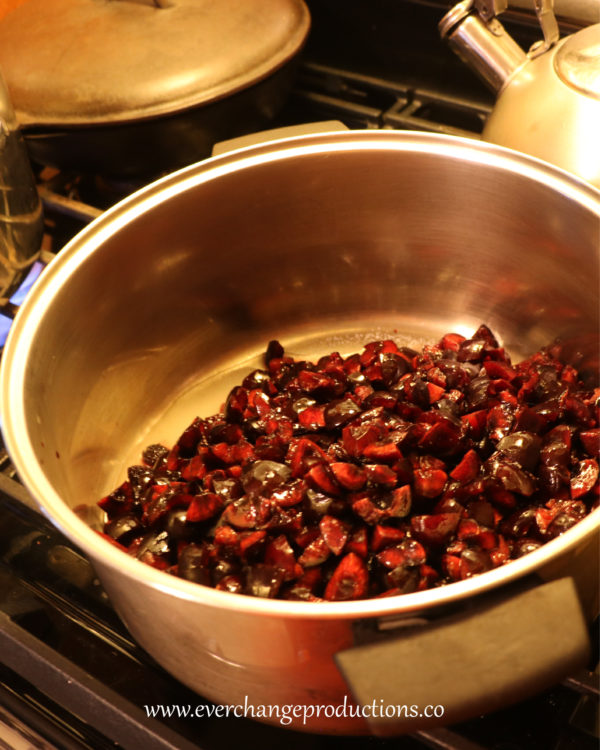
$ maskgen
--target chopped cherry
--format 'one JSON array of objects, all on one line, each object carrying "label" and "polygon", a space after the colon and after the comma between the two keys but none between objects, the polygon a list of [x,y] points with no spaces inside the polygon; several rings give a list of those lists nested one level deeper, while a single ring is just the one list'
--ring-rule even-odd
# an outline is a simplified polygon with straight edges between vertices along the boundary
[{"label": "chopped cherry", "polygon": [[126,481],[97,503],[107,516],[102,537],[130,555],[158,569],[228,593],[311,602],[356,600],[369,596],[398,596],[478,575],[538,549],[542,544],[568,531],[598,504],[600,433],[599,418],[600,388],[584,384],[573,364],[560,361],[564,347],[557,342],[514,365],[489,328],[482,324],[470,338],[451,332],[419,352],[387,340],[368,342],[362,352],[345,357],[335,351],[313,362],[292,359],[276,339],[267,344],[263,369],[255,369],[230,391],[219,414],[195,418],[170,449],[156,442],[143,451],[141,464],[129,467]]},{"label": "chopped cherry", "polygon": [[338,601],[353,600],[362,598],[367,594],[369,577],[367,569],[362,559],[356,553],[350,552],[341,560],[327,584],[324,594],[324,598],[328,600]]},{"label": "chopped cherry", "polygon": [[434,515],[430,515],[414,516],[411,520],[411,526],[416,537],[423,543],[437,547],[448,541],[453,535],[460,521],[460,516],[456,513],[441,513]]}]

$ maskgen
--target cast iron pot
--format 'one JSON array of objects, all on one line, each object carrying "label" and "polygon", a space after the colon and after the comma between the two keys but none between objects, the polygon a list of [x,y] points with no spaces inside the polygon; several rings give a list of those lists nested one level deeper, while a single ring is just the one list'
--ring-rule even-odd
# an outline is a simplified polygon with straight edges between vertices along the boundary
[{"label": "cast iron pot", "polygon": [[[386,336],[416,347],[449,331],[471,331],[485,321],[517,359],[559,336],[571,344],[581,370],[597,369],[600,194],[593,188],[544,163],[492,145],[430,134],[367,131],[323,134],[276,141],[209,159],[156,182],[111,209],[75,238],[50,265],[19,312],[4,353],[0,386],[5,440],[19,474],[48,517],[90,557],[114,605],[135,638],[164,667],[203,696],[220,703],[301,707],[290,726],[319,732],[388,734],[414,731],[433,722],[452,723],[538,691],[585,663],[588,648],[587,623],[597,609],[598,510],[535,552],[485,574],[433,590],[374,600],[320,603],[267,600],[221,592],[170,576],[131,558],[96,534],[80,517],[99,527],[94,503],[124,479],[126,466],[138,462],[142,448],[157,440],[171,445],[195,416],[214,413],[241,375],[258,366],[267,341],[277,337],[291,355],[311,358],[330,351],[353,352],[371,338]],[[411,716],[386,706],[443,706],[443,716]],[[350,698],[369,708],[364,719],[341,715]]]},{"label": "cast iron pot", "polygon": [[310,30],[310,15],[304,0],[149,0],[98,2],[91,0],[28,0],[0,21],[0,64],[32,159],[42,164],[120,178],[157,176],[208,156],[215,142],[264,128],[283,106],[291,88],[300,53]]}]

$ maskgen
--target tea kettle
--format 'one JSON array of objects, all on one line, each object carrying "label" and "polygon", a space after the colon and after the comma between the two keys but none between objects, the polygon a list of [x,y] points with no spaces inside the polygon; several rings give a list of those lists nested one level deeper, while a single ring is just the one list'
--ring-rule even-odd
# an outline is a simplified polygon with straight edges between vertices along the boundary
[{"label": "tea kettle", "polygon": [[463,61],[469,65],[498,95],[496,103],[485,125],[482,136],[484,140],[527,153],[555,164],[600,188],[600,23],[592,25],[560,40],[552,0],[534,0],[536,13],[543,33],[543,39],[533,45],[527,53],[511,38],[496,17],[507,8],[507,0],[464,0],[449,11],[439,23],[440,34]]}]

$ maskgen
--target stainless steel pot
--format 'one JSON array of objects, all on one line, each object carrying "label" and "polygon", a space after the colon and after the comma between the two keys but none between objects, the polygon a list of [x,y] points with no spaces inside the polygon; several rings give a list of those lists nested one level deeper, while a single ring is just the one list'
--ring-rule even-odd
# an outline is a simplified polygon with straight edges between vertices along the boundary
[{"label": "stainless steel pot", "polygon": [[[598,510],[543,548],[492,572],[438,589],[376,600],[315,604],[257,599],[208,589],[148,567],[111,546],[80,519],[83,514],[93,526],[96,500],[123,480],[125,469],[151,441],[173,442],[196,414],[214,413],[240,375],[255,367],[268,339],[279,338],[291,354],[309,358],[333,350],[352,352],[372,337],[391,336],[406,344],[420,344],[450,330],[472,330],[482,321],[491,326],[516,358],[560,336],[571,343],[581,370],[597,370],[600,194],[592,187],[545,163],[487,144],[429,134],[367,131],[323,134],[272,142],[210,159],[155,182],[104,214],[71,242],[45,272],[18,314],[3,356],[0,386],[5,441],[19,473],[47,516],[90,557],[112,601],[135,638],[168,670],[202,695],[225,704],[314,707],[293,718],[292,726],[322,732],[408,732],[432,722],[452,722],[519,698],[557,680],[587,658],[587,620],[597,608]],[[340,708],[351,693],[362,705],[443,705],[444,717],[351,718]]]}]

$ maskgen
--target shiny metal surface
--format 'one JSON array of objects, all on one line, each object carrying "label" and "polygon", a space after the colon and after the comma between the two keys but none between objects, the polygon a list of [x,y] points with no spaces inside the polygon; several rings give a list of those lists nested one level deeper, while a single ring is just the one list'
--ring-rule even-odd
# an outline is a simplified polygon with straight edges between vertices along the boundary
[{"label": "shiny metal surface", "polygon": [[[484,128],[482,135],[483,139],[530,154],[554,164],[579,176],[600,188],[600,98],[577,89],[557,76],[555,61],[569,37],[544,54],[531,60],[515,74],[501,92]],[[585,30],[596,42],[596,66],[600,66],[600,24]]]},{"label": "shiny metal surface", "polygon": [[17,288],[22,279],[39,255],[43,231],[43,220],[41,202],[37,193],[33,174],[25,146],[4,79],[0,72],[0,302],[5,302]]},{"label": "shiny metal surface", "polygon": [[597,27],[591,27],[566,39],[561,48],[554,57],[554,67],[557,74],[562,81],[579,92],[600,100],[600,35]]},{"label": "shiny metal surface", "polygon": [[498,15],[506,10],[508,6],[508,0],[493,0],[489,3],[488,0],[473,0],[472,5],[476,8],[478,12],[486,21],[491,19],[493,17]]},{"label": "shiny metal surface", "polygon": [[471,0],[467,0],[456,6],[443,17],[439,25],[440,34],[448,43],[451,48],[493,91],[498,92],[516,70],[528,60],[525,53],[494,17],[487,22],[477,13],[471,12],[472,6]]},{"label": "shiny metal surface", "polygon": [[[578,28],[597,23],[599,16],[599,10],[597,0],[554,0],[553,4],[555,15],[562,21],[566,21],[575,24]],[[510,0],[509,7],[512,10],[520,10],[530,12],[532,8],[532,0]]]},{"label": "shiny metal surface", "polygon": [[51,4],[38,0],[29,0],[0,21],[0,65],[4,70],[19,122],[23,126],[50,127],[71,127],[123,123],[171,114],[216,101],[256,84],[280,68],[298,52],[308,33],[310,22],[308,10],[302,0],[219,0],[177,0],[162,7],[146,2],[94,2],[90,0],[56,0]]},{"label": "shiny metal surface", "polygon": [[494,17],[487,22],[477,13],[469,12],[471,2],[460,3],[445,15],[439,25],[440,32],[460,58],[494,90],[500,93],[482,134],[484,140],[515,149],[545,160],[575,174],[600,188],[600,101],[597,84],[600,79],[600,23],[587,27],[560,41],[551,1],[535,0],[535,7],[545,39],[532,46],[527,56],[505,31]]},{"label": "shiny metal surface", "polygon": [[[123,554],[92,531],[72,509],[82,504],[89,506],[123,479],[126,466],[139,460],[140,449],[152,441],[173,442],[194,416],[216,411],[239,376],[256,366],[269,338],[278,338],[290,354],[311,358],[335,349],[348,354],[375,336],[389,336],[407,344],[420,344],[450,330],[468,331],[485,321],[517,358],[561,335],[591,373],[597,370],[600,192],[546,164],[488,144],[423,133],[356,131],[305,136],[243,149],[187,168],[142,190],[96,220],[53,260],[18,315],[3,356],[0,386],[4,439],[18,471],[46,515],[92,559],[102,582],[133,636],[166,668],[205,697],[224,703],[301,704],[340,704],[348,690],[333,662],[333,654],[352,645],[355,621],[434,613],[534,573],[547,578],[573,575],[587,615],[597,604],[598,511],[532,554],[483,575],[435,590],[376,600],[318,604],[256,599],[209,589],[169,576]],[[364,731],[358,720],[339,719],[334,731]],[[314,716],[304,729],[332,731],[332,724]]]},{"label": "shiny metal surface", "polygon": [[535,11],[543,34],[543,39],[536,43],[531,47],[529,52],[531,57],[542,54],[552,47],[559,39],[560,34],[556,17],[554,13],[553,0],[534,0]]}]

